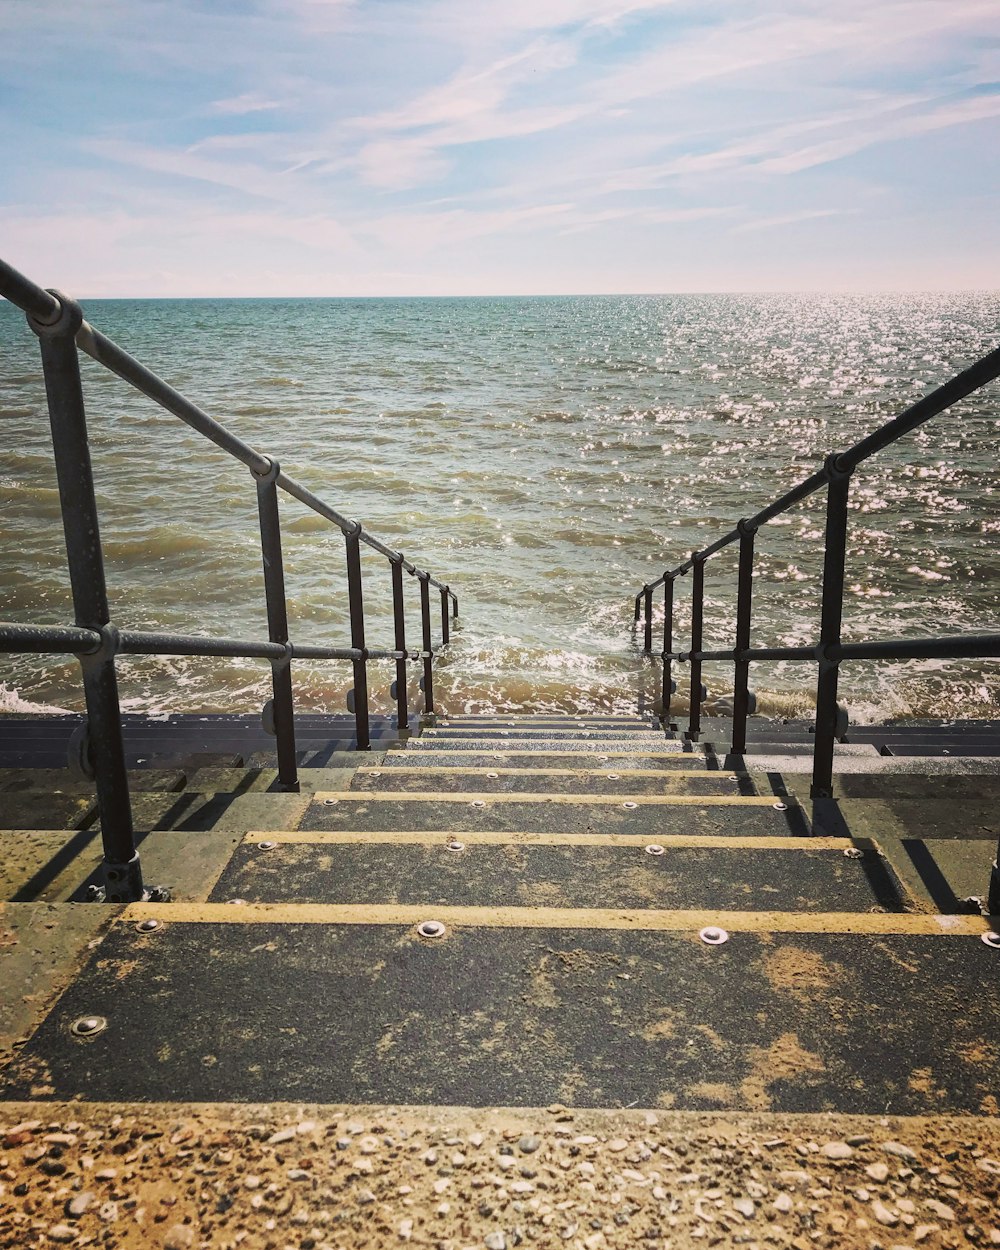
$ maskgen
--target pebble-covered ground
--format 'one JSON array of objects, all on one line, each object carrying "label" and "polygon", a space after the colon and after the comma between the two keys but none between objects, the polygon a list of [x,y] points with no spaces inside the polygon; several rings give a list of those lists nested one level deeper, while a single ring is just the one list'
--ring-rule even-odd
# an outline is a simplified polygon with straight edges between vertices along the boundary
[{"label": "pebble-covered ground", "polygon": [[662,1112],[474,1111],[454,1109],[356,1108],[112,1107],[82,1104],[20,1104],[0,1108],[0,1245],[6,1249],[53,1245],[191,1250],[331,1250],[412,1245],[450,1250],[504,1250],[517,1245],[592,1250],[623,1246],[667,1250],[723,1246],[891,1250],[904,1247],[1000,1246],[1000,1125],[996,1120],[890,1119],[679,1114]]}]

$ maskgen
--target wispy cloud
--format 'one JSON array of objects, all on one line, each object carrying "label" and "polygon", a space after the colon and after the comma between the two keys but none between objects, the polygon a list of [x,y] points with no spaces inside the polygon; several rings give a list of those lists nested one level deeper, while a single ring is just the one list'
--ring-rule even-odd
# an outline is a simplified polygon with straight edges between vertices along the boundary
[{"label": "wispy cloud", "polygon": [[237,96],[213,101],[210,106],[212,111],[227,115],[240,116],[253,113],[273,110],[281,107],[281,101],[269,99],[257,93],[251,92],[246,92]]},{"label": "wispy cloud", "polygon": [[[915,276],[939,253],[942,272],[983,274],[994,232],[986,214],[997,183],[989,162],[1000,104],[1000,51],[994,38],[995,0],[842,0],[832,8],[826,0],[716,0],[696,8],[673,0],[399,0],[255,0],[251,8],[184,0],[110,0],[96,7],[51,0],[43,6],[0,2],[0,87],[12,101],[5,122],[9,167],[19,171],[17,196],[61,203],[69,178],[92,243],[80,255],[102,256],[103,273],[124,272],[111,255],[149,256],[142,282],[242,283],[247,266],[278,290],[283,271],[308,291],[392,278],[434,289],[625,289],[631,284],[703,284],[754,285],[743,235],[753,232],[762,272],[815,275],[819,256],[838,282],[852,265],[870,281],[874,265]],[[4,237],[40,252],[53,244],[7,203]],[[40,79],[48,85],[47,109],[31,108]],[[837,256],[808,245],[820,237],[844,249]]]}]

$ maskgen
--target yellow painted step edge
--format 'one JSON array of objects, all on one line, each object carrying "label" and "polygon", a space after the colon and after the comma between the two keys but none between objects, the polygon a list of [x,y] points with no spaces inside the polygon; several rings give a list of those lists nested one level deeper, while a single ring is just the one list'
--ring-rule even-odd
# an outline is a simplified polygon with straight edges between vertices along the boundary
[{"label": "yellow painted step edge", "polygon": [[172,923],[297,924],[413,926],[432,918],[455,927],[662,931],[695,934],[704,927],[719,926],[731,933],[816,933],[928,935],[978,937],[990,927],[984,917],[965,915],[946,916],[909,913],[813,913],[749,912],[714,910],[657,910],[387,905],[173,903],[169,905],[138,903],[127,906],[117,921],[131,923],[156,918],[161,926],[145,937],[152,942]]}]

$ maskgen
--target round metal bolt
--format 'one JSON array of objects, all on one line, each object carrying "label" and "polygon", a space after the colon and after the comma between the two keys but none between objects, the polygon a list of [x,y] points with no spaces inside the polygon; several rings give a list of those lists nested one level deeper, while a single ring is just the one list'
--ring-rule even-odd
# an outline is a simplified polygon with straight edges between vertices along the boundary
[{"label": "round metal bolt", "polygon": [[665,848],[659,844],[649,844],[644,848],[646,854],[654,856],[662,856],[665,852]]},{"label": "round metal bolt", "polygon": [[444,937],[446,930],[445,926],[442,922],[434,920],[428,920],[420,923],[417,927],[417,934],[422,937],[434,939]]},{"label": "round metal bolt", "polygon": [[787,805],[783,802],[779,802],[772,804],[773,809],[779,811],[783,811],[787,810]]},{"label": "round metal bolt", "polygon": [[152,932],[159,928],[160,922],[156,919],[150,918],[141,921],[136,924],[135,928],[137,932],[144,933]]},{"label": "round metal bolt", "polygon": [[87,1016],[75,1020],[70,1027],[71,1034],[78,1037],[91,1037],[107,1029],[107,1019],[101,1016]]},{"label": "round metal bolt", "polygon": [[500,753],[493,753],[491,758],[498,759],[502,759],[503,755]]},{"label": "round metal bolt", "polygon": [[276,848],[277,844],[274,840],[264,840],[256,844],[257,848],[264,851],[272,850]]},{"label": "round metal bolt", "polygon": [[598,761],[607,761],[609,758],[609,756],[605,754],[600,754],[596,757]]},{"label": "round metal bolt", "polygon": [[477,799],[471,801],[471,806],[478,808],[482,808],[486,806],[485,800]]},{"label": "round metal bolt", "polygon": [[844,858],[855,859],[855,860],[864,858],[864,853],[862,849],[855,847],[847,847],[843,852]]},{"label": "round metal bolt", "polygon": [[246,905],[246,900],[242,898],[234,898],[227,900],[227,905]]},{"label": "round metal bolt", "polygon": [[492,779],[497,779],[500,775],[495,771],[491,771],[486,774],[487,778]]},{"label": "round metal bolt", "polygon": [[633,809],[637,808],[638,804],[633,801],[627,801],[622,804],[623,808],[628,809]]},{"label": "round metal bolt", "polygon": [[333,805],[337,804],[340,800],[333,798],[328,798],[323,801],[325,805]]},{"label": "round metal bolt", "polygon": [[370,770],[368,774],[371,777],[375,778],[379,778],[383,775],[381,770]]},{"label": "round metal bolt", "polygon": [[982,933],[981,938],[982,942],[993,949],[1000,949],[1000,933],[993,931]]},{"label": "round metal bolt", "polygon": [[612,772],[607,774],[607,778],[611,780],[620,780],[620,774]]},{"label": "round metal bolt", "polygon": [[721,945],[729,940],[729,933],[720,927],[714,926],[709,926],[699,930],[699,938],[703,943],[711,945]]},{"label": "round metal bolt", "polygon": [[465,849],[465,844],[457,839],[453,839],[447,843],[447,849],[451,851],[461,851]]}]

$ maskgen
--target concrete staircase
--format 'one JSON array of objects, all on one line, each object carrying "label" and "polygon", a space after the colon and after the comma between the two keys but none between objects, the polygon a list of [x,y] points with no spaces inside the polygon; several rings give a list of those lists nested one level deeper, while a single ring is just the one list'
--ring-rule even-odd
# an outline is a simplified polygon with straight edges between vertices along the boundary
[{"label": "concrete staircase", "polygon": [[[806,1112],[991,1113],[997,1084],[995,996],[981,992],[995,981],[1000,954],[981,939],[990,926],[964,896],[985,890],[995,839],[996,761],[982,754],[931,758],[883,753],[899,738],[929,737],[982,747],[994,731],[882,729],[838,750],[838,799],[812,805],[798,797],[808,787],[808,728],[756,722],[746,757],[725,756],[720,722],[707,722],[700,746],[639,717],[455,717],[384,753],[316,752],[326,766],[304,768],[301,794],[275,793],[270,769],[224,766],[137,770],[134,802],[146,877],[172,886],[175,902],[126,907],[76,906],[100,861],[99,838],[78,781],[52,793],[53,776],[8,772],[0,782],[7,805],[5,927],[49,956],[8,970],[28,1000],[4,1022],[22,1041],[3,1075],[6,1097],[221,1101],[684,1108]],[[107,1025],[84,1043],[70,1031],[74,1021],[93,1016]],[[950,1021],[947,1045],[926,1020],[943,1012]],[[38,828],[45,807],[62,824],[87,828]],[[63,991],[36,1029],[34,1014]]]}]

